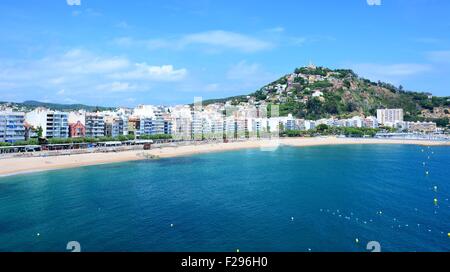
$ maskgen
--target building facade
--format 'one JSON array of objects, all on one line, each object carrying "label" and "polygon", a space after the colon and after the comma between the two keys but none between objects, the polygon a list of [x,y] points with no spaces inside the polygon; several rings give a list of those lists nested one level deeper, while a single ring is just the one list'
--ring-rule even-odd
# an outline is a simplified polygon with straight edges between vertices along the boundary
[{"label": "building facade", "polygon": [[170,121],[162,119],[163,118],[143,118],[141,119],[140,120],[140,130],[139,128],[140,135],[148,135],[167,134],[171,134],[172,132],[172,125]]},{"label": "building facade", "polygon": [[79,121],[76,122],[78,123],[70,124],[69,127],[69,137],[74,138],[85,137],[86,135],[86,127]]},{"label": "building facade", "polygon": [[104,137],[105,135],[105,125],[104,116],[100,114],[96,113],[86,113],[85,121],[86,131],[86,137],[95,138]]},{"label": "building facade", "polygon": [[56,111],[49,110],[44,108],[37,108],[30,112],[26,113],[25,117],[25,121],[31,126],[35,129],[42,128],[42,137],[47,138],[68,138],[69,136],[68,113],[64,112]]},{"label": "building facade", "polygon": [[384,125],[393,126],[398,122],[403,122],[404,112],[403,114],[403,109],[378,109],[377,112],[377,119],[378,123]]},{"label": "building facade", "polygon": [[25,126],[24,128],[25,114],[22,112],[12,112],[0,112],[0,142],[4,142],[13,143],[19,141],[25,140]]},{"label": "building facade", "polygon": [[47,138],[68,138],[69,136],[68,115],[68,114],[69,113],[52,111],[47,113],[46,135]]},{"label": "building facade", "polygon": [[128,135],[128,118],[125,117],[109,116],[105,118],[105,130],[106,136],[113,137],[124,136]]}]

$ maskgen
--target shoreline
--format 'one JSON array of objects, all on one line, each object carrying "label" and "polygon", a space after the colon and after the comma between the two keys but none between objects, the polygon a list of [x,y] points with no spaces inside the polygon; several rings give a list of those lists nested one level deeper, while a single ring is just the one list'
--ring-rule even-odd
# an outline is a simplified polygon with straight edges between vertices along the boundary
[{"label": "shoreline", "polygon": [[43,157],[4,158],[0,158],[0,178],[5,177],[47,171],[96,165],[114,163],[144,160],[149,156],[160,158],[167,158],[185,156],[208,153],[260,148],[264,150],[271,150],[278,144],[286,146],[299,147],[315,146],[336,145],[373,144],[401,144],[429,146],[450,146],[450,142],[446,141],[442,142],[429,140],[404,140],[388,139],[366,138],[348,138],[326,137],[316,137],[312,138],[282,138],[271,140],[251,140],[239,142],[219,143],[206,143],[195,145],[186,145],[174,147],[168,147],[154,148],[150,150],[139,150],[115,152],[103,153],[91,153]]}]

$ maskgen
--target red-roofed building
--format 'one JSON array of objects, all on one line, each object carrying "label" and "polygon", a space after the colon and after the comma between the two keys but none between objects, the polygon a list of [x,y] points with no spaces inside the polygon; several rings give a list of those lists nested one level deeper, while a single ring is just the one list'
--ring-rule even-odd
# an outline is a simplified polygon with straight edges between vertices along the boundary
[{"label": "red-roofed building", "polygon": [[86,133],[86,127],[79,121],[76,122],[78,123],[70,124],[69,127],[69,137],[73,138],[84,137],[85,137]]}]

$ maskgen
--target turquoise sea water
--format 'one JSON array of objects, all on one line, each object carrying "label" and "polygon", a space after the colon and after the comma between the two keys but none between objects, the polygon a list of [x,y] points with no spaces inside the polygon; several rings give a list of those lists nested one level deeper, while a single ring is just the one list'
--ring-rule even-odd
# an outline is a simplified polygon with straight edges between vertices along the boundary
[{"label": "turquoise sea water", "polygon": [[[0,251],[66,251],[67,241],[78,241],[83,251],[234,251],[238,248],[243,251],[366,251],[366,243],[373,240],[380,242],[382,251],[450,251],[450,201],[450,148],[391,145],[350,145],[299,148],[283,147],[273,152],[264,152],[257,149],[207,154],[176,158],[94,166],[0,178]],[[434,198],[438,199],[438,205],[434,205]]]}]

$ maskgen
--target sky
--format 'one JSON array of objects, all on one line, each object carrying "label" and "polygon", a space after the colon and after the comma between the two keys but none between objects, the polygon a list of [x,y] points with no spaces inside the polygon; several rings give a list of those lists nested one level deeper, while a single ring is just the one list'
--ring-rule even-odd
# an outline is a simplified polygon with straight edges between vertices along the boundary
[{"label": "sky", "polygon": [[450,96],[450,0],[283,0],[273,1],[239,0],[136,0],[130,1],[108,0],[2,0],[0,7],[0,101],[20,102],[30,100],[58,103],[80,103],[105,106],[134,106],[140,104],[173,105],[192,102],[195,97],[220,98],[251,93],[272,81],[310,63],[331,68],[350,68],[361,76],[376,81],[380,80],[402,86],[408,90],[429,92],[441,96]]}]

